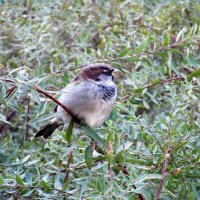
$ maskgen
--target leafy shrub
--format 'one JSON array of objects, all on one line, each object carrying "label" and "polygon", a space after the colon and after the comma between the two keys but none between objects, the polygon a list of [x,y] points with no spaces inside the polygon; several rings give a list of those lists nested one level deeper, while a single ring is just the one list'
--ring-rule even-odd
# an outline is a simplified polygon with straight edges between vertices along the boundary
[{"label": "leafy shrub", "polygon": [[[200,85],[199,42],[200,6],[198,1],[133,1],[47,1],[25,0],[23,1],[1,1],[0,12],[0,76],[1,86],[0,96],[1,108],[0,119],[1,123],[0,130],[0,199],[33,199],[40,198],[59,199],[63,198],[72,199],[135,199],[140,194],[139,198],[152,199],[160,197],[160,199],[198,199],[200,195],[199,189],[200,143],[199,133],[200,129],[200,103]],[[52,109],[56,104],[38,91],[37,87],[49,92],[56,98],[59,94],[59,90],[67,84],[78,72],[81,67],[87,64],[96,62],[106,62],[121,70],[123,75],[118,83],[118,99],[115,107],[110,117],[101,128],[93,130],[86,127],[74,129],[72,135],[69,129],[67,137],[65,131],[57,132],[49,140],[35,139],[34,136],[39,126],[52,117]],[[68,144],[71,136],[71,145]]]}]

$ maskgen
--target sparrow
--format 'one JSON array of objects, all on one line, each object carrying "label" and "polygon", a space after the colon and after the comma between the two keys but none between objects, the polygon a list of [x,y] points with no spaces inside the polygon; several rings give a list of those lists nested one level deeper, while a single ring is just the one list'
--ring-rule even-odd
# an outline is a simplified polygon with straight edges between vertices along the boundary
[{"label": "sparrow", "polygon": [[[120,71],[109,65],[104,63],[97,63],[88,65],[82,68],[78,76],[77,76],[62,90],[61,95],[58,100],[67,107],[82,124],[90,127],[91,128],[96,128],[102,125],[109,115],[115,103],[117,94],[117,87],[113,81],[115,77],[119,77]],[[43,136],[45,139],[52,135],[56,129],[62,130],[63,126],[73,120],[72,117],[60,106],[58,104],[54,110],[56,113],[55,117],[46,124],[40,128],[40,130],[36,133],[35,137]]]}]

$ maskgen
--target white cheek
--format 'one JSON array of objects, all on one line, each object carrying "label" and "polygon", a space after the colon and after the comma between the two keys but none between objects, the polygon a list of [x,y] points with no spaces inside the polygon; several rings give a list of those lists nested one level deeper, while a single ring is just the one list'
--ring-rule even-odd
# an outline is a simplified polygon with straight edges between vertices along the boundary
[{"label": "white cheek", "polygon": [[108,76],[104,74],[102,74],[98,76],[98,80],[99,79],[102,81],[107,81],[112,80],[112,76]]}]

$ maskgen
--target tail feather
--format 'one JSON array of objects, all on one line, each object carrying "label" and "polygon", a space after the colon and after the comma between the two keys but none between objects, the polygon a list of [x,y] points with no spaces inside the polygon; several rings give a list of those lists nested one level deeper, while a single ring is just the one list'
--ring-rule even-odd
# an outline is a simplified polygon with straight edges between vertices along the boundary
[{"label": "tail feather", "polygon": [[52,120],[48,122],[48,123],[41,127],[39,131],[36,133],[35,137],[39,137],[42,136],[46,139],[53,134],[53,133],[61,124],[62,123],[58,123],[58,121],[54,119],[52,119]]}]

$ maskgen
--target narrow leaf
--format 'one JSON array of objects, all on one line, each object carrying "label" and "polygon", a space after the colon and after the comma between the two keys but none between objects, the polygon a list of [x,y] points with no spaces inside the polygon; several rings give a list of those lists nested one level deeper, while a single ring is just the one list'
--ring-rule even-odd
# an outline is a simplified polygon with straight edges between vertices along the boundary
[{"label": "narrow leaf", "polygon": [[0,121],[3,121],[5,123],[11,124],[11,123],[7,121],[6,116],[4,116],[4,115],[0,113]]},{"label": "narrow leaf", "polygon": [[138,48],[134,51],[138,54],[146,49],[146,48],[150,42],[150,38],[148,36],[147,39],[143,41],[139,47],[136,47]]},{"label": "narrow leaf", "polygon": [[165,46],[169,45],[170,39],[170,33],[168,31],[164,31],[162,35],[162,45]]},{"label": "narrow leaf", "polygon": [[4,184],[5,182],[3,177],[0,173],[0,184]]},{"label": "narrow leaf", "polygon": [[188,75],[187,74],[187,78],[186,76],[187,80],[191,80],[193,77],[197,77],[195,78],[200,77],[200,69],[199,69],[194,72]]},{"label": "narrow leaf", "polygon": [[162,179],[162,175],[158,174],[146,174],[146,175],[139,177],[138,180],[135,181],[135,185],[136,184],[140,183],[146,180],[153,179]]},{"label": "narrow leaf", "polygon": [[42,180],[41,184],[46,190],[50,190],[50,186],[49,188],[48,183],[43,180]]},{"label": "narrow leaf", "polygon": [[23,185],[24,185],[24,183],[19,175],[17,173],[16,178],[16,180],[18,184]]},{"label": "narrow leaf", "polygon": [[71,145],[71,139],[73,127],[73,120],[71,120],[68,126],[66,133],[66,138],[67,142]]},{"label": "narrow leaf", "polygon": [[101,145],[104,146],[106,146],[106,144],[104,140],[98,135],[97,135],[95,131],[88,127],[84,126],[81,128],[86,131],[87,135],[97,142]]},{"label": "narrow leaf", "polygon": [[92,156],[93,154],[93,150],[92,145],[91,145],[87,147],[85,151],[85,161],[88,168],[88,169],[92,169],[91,168],[93,165],[93,160]]},{"label": "narrow leaf", "polygon": [[118,57],[120,58],[125,56],[126,55],[130,52],[131,48],[126,48],[124,49],[120,52]]},{"label": "narrow leaf", "polygon": [[55,177],[54,186],[56,189],[62,189],[62,185],[60,181],[60,173],[57,173]]}]

